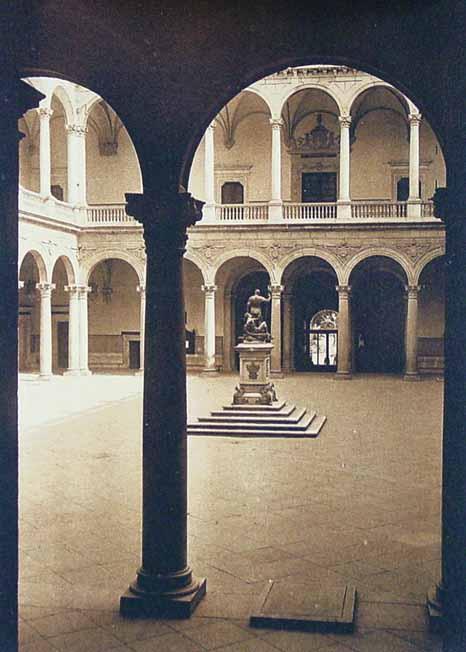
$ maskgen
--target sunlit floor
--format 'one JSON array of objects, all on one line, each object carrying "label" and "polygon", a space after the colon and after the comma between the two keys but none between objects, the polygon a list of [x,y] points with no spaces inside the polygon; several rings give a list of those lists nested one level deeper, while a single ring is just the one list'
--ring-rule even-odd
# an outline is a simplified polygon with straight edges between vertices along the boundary
[{"label": "sunlit floor", "polygon": [[[89,652],[122,651],[197,652],[216,649],[229,652],[322,651],[392,652],[441,650],[440,640],[428,634],[424,602],[427,589],[439,579],[440,436],[443,383],[433,378],[409,384],[396,377],[362,376],[345,383],[324,375],[298,374],[276,382],[279,397],[315,409],[329,418],[318,440],[237,439],[196,437],[189,440],[190,560],[196,575],[208,577],[208,593],[190,621],[125,621],[118,616],[118,599],[136,573],[140,550],[141,426],[142,377],[126,376],[59,377],[45,383],[26,377],[20,380],[21,426],[21,651],[26,652]],[[356,584],[359,596],[356,632],[352,635],[301,634],[248,628],[248,617],[268,580],[294,575],[324,582],[328,579]],[[208,379],[192,374],[188,379],[189,409],[193,417],[230,402],[236,379],[232,374]]]}]

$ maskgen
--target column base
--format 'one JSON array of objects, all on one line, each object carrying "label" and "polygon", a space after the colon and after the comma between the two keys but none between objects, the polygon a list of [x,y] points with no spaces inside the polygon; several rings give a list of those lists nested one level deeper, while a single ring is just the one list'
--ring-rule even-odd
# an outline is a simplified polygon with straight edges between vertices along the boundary
[{"label": "column base", "polygon": [[352,373],[350,372],[339,372],[337,371],[334,376],[334,379],[337,380],[351,380],[352,378]]},{"label": "column base", "polygon": [[430,589],[427,595],[426,605],[428,613],[429,626],[429,630],[434,633],[439,633],[443,632],[444,620],[440,594],[441,594],[441,587],[435,586]]},{"label": "column base", "polygon": [[52,373],[50,373],[45,374],[39,374],[38,379],[42,381],[49,381],[53,378],[53,374]]},{"label": "column base", "polygon": [[416,372],[412,373],[407,372],[403,377],[403,380],[406,381],[420,381],[421,379],[420,375]]},{"label": "column base", "polygon": [[77,369],[72,369],[74,370],[68,370],[64,372],[63,371],[63,376],[81,376],[81,370]]},{"label": "column base", "polygon": [[214,377],[219,375],[218,369],[216,368],[205,368],[201,370],[201,375],[203,376]]},{"label": "column base", "polygon": [[83,376],[88,376],[92,375],[92,372],[88,369],[81,369],[80,371],[80,375]]},{"label": "column base", "polygon": [[206,593],[206,578],[196,580],[194,577],[191,584],[178,591],[169,592],[161,594],[146,592],[133,585],[127,591],[120,599],[120,614],[125,617],[132,618],[174,618],[185,619],[190,617],[203,597]]}]

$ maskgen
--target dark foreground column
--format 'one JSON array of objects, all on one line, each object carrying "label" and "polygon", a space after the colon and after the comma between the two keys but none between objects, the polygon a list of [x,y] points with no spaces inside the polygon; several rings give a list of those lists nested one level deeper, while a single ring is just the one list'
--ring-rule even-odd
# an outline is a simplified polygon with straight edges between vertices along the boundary
[{"label": "dark foreground column", "polygon": [[442,573],[441,584],[428,595],[428,606],[432,626],[443,630],[445,652],[456,652],[466,649],[466,327],[466,301],[465,297],[466,279],[466,168],[463,149],[458,154],[457,161],[464,164],[450,167],[448,195],[437,190],[435,203],[436,215],[446,221],[446,313],[445,334],[445,379],[444,402],[443,444],[442,529]]},{"label": "dark foreground column", "polygon": [[161,202],[139,195],[127,195],[127,213],[143,223],[147,257],[145,352],[143,426],[143,530],[142,565],[137,574],[137,579],[121,599],[120,610],[124,616],[138,616],[189,617],[206,591],[206,581],[193,578],[187,559],[187,460],[185,328],[182,259],[187,238],[186,229],[200,219],[202,203],[196,201],[187,193],[179,193]]},{"label": "dark foreground column", "polygon": [[2,290],[0,294],[0,381],[1,385],[0,400],[0,511],[1,518],[0,533],[0,651],[5,652],[17,651],[18,579],[18,485],[17,370],[18,279],[18,139],[17,120],[29,109],[37,106],[43,96],[25,84],[14,79],[6,79],[2,77],[0,81],[1,126],[0,133],[0,286]]}]

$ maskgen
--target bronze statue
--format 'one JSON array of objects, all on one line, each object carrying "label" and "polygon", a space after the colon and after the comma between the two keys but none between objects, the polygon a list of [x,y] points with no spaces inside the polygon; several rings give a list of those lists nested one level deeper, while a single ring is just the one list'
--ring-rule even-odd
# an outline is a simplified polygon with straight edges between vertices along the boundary
[{"label": "bronze statue", "polygon": [[260,289],[256,289],[253,295],[249,297],[247,304],[247,311],[244,316],[243,341],[247,342],[254,341],[270,342],[271,338],[266,321],[263,319],[262,308],[262,304],[270,302],[271,298],[270,292],[268,298],[261,296]]}]

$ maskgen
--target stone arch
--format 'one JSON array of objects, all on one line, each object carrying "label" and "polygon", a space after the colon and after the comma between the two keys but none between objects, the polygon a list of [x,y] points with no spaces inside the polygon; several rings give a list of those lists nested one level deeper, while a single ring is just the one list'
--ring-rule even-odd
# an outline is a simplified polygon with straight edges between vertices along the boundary
[{"label": "stone arch", "polygon": [[52,272],[52,276],[56,265],[59,260],[63,262],[67,275],[68,283],[70,285],[76,284],[78,277],[78,272],[77,268],[76,263],[65,254],[58,254],[53,261],[51,266]]},{"label": "stone arch", "polygon": [[288,254],[280,263],[279,267],[277,270],[277,276],[280,280],[279,281],[282,285],[283,281],[284,275],[288,267],[295,261],[305,257],[313,257],[321,259],[328,263],[335,273],[339,284],[343,284],[343,273],[341,265],[335,255],[333,255],[316,247],[308,247]]},{"label": "stone arch", "polygon": [[275,267],[271,264],[269,259],[263,254],[252,249],[245,248],[232,251],[226,252],[217,258],[212,265],[207,276],[206,282],[210,282],[215,283],[217,278],[218,273],[223,264],[235,258],[246,257],[254,260],[263,266],[269,275],[271,284],[276,284],[278,276]]},{"label": "stone arch", "polygon": [[414,280],[413,284],[418,285],[422,273],[429,263],[436,259],[444,256],[445,252],[444,248],[439,247],[429,252],[423,256],[417,264],[413,272],[414,276]]},{"label": "stone arch", "polygon": [[21,266],[25,258],[29,254],[31,254],[37,266],[39,274],[40,283],[46,283],[51,277],[51,272],[49,267],[46,263],[46,256],[37,249],[30,249],[23,252],[19,259],[18,274],[20,273]]},{"label": "stone arch", "polygon": [[282,98],[279,111],[279,115],[281,115],[287,101],[294,95],[300,92],[312,89],[317,90],[329,96],[335,103],[339,111],[339,115],[343,115],[345,113],[344,109],[344,105],[341,98],[337,94],[333,92],[328,88],[320,84],[313,82],[308,81],[304,83],[298,87],[294,87],[289,90],[286,95]]},{"label": "stone arch", "polygon": [[409,285],[414,284],[414,271],[410,262],[403,256],[394,250],[383,247],[371,247],[364,250],[350,259],[342,271],[341,285],[348,285],[352,274],[358,264],[366,259],[377,256],[388,258],[399,264],[406,276],[406,279]]},{"label": "stone arch", "polygon": [[408,114],[410,110],[410,104],[414,104],[400,91],[391,84],[382,80],[371,80],[356,89],[352,96],[348,100],[348,114],[351,114],[356,100],[365,92],[374,88],[382,87],[388,89],[398,96],[399,99],[402,100],[405,105],[406,114]]},{"label": "stone arch", "polygon": [[99,263],[109,259],[114,259],[121,260],[129,264],[135,271],[138,277],[140,286],[145,284],[145,263],[124,251],[118,250],[108,250],[94,255],[84,262],[81,272],[82,283],[87,285],[92,272]]},{"label": "stone arch", "polygon": [[53,90],[50,94],[49,105],[51,106],[52,101],[54,96],[60,101],[63,107],[65,114],[65,127],[75,123],[75,110],[71,99],[66,89],[63,85],[59,84],[53,88]]},{"label": "stone arch", "polygon": [[274,116],[273,115],[273,108],[270,101],[270,97],[269,99],[266,94],[263,93],[258,89],[254,87],[247,87],[249,88],[243,90],[252,93],[256,95],[261,99],[262,99],[268,108],[270,113],[270,117]]},{"label": "stone arch", "polygon": [[204,283],[206,283],[206,279],[208,278],[208,269],[203,262],[199,256],[188,249],[184,255],[184,259],[190,262],[197,267],[202,277]]}]

